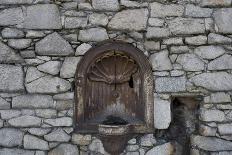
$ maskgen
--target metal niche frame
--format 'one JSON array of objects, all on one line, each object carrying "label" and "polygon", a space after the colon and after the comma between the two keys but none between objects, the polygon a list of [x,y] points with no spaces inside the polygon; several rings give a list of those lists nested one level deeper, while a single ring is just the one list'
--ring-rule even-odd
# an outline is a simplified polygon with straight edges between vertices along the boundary
[{"label": "metal niche frame", "polygon": [[78,64],[75,76],[75,98],[74,119],[75,131],[79,133],[98,133],[98,124],[94,124],[86,123],[85,120],[84,110],[85,98],[86,87],[87,77],[87,71],[92,63],[95,62],[98,57],[110,51],[119,51],[125,54],[130,56],[138,65],[141,71],[141,79],[142,101],[145,106],[144,109],[144,123],[133,124],[131,127],[131,133],[149,133],[154,131],[154,93],[153,95],[154,84],[152,70],[152,68],[147,58],[142,51],[130,44],[120,41],[111,40],[107,40],[98,44],[94,47],[87,51],[84,56]]}]

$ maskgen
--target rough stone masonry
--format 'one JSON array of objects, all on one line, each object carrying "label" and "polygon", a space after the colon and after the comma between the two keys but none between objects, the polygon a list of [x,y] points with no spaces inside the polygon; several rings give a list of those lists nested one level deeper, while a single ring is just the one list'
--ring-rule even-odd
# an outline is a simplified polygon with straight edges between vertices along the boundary
[{"label": "rough stone masonry", "polygon": [[[143,51],[150,61],[153,67],[155,84],[154,119],[155,128],[160,131],[167,129],[171,122],[171,99],[175,96],[202,96],[203,100],[200,104],[199,114],[198,118],[200,123],[197,133],[191,136],[191,155],[232,155],[232,103],[231,99],[232,91],[232,0],[111,0],[0,0],[0,155],[100,155],[107,154],[104,150],[101,141],[94,136],[74,133],[73,121],[74,94],[72,84],[76,67],[84,53],[98,42],[109,39],[121,40],[132,44]],[[153,134],[147,134],[130,140],[123,154],[128,155],[173,155],[175,151],[171,142],[166,140],[157,140]]]}]

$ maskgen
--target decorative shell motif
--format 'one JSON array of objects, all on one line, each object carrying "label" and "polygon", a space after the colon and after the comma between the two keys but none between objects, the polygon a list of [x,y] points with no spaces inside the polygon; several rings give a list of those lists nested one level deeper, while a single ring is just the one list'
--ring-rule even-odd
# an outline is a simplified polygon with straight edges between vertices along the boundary
[{"label": "decorative shell motif", "polygon": [[108,83],[109,84],[114,84],[128,82],[130,79],[132,74],[133,74],[137,71],[138,67],[134,60],[125,55],[114,53],[115,54],[107,55],[103,56],[94,63],[91,67],[88,76],[89,74],[89,79],[93,81],[104,82]]}]

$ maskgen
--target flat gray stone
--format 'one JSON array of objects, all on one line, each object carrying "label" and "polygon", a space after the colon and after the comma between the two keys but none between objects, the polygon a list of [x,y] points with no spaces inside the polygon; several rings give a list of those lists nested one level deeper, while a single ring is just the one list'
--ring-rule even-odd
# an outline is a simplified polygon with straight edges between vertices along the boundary
[{"label": "flat gray stone", "polygon": [[165,5],[162,4],[157,2],[154,2],[150,4],[151,13],[151,17],[162,17],[177,16],[182,16],[184,12],[184,6],[175,4]]},{"label": "flat gray stone", "polygon": [[37,109],[35,110],[36,116],[44,118],[53,118],[57,117],[57,111],[54,109]]},{"label": "flat gray stone", "polygon": [[33,0],[1,0],[0,3],[1,4],[11,4],[9,5],[16,4],[32,4]]},{"label": "flat gray stone", "polygon": [[60,128],[58,129],[57,129],[46,135],[44,135],[44,139],[48,141],[59,142],[68,142],[71,138],[72,137],[68,135],[65,131]]},{"label": "flat gray stone", "polygon": [[193,34],[200,34],[205,33],[205,23],[203,19],[186,18],[182,18],[180,17],[173,19],[169,21],[168,20],[168,25],[171,32],[176,35]]},{"label": "flat gray stone", "polygon": [[232,90],[232,75],[228,73],[224,72],[216,72],[214,73],[203,73],[195,76],[190,79],[190,81],[194,83],[196,86],[203,87],[209,90],[214,91],[227,91]]},{"label": "flat gray stone", "polygon": [[152,27],[148,27],[147,29],[146,38],[150,39],[153,38],[165,38],[170,36],[171,34],[169,29],[167,28]]},{"label": "flat gray stone", "polygon": [[144,44],[145,49],[148,51],[156,50],[160,50],[160,42],[158,41],[145,41]]},{"label": "flat gray stone", "polygon": [[156,140],[153,134],[146,134],[140,138],[140,142],[141,146],[150,147],[152,147],[155,143],[156,145]]},{"label": "flat gray stone", "polygon": [[207,44],[207,37],[202,35],[198,35],[200,36],[186,37],[185,39],[185,43],[189,44],[190,45],[200,45]]},{"label": "flat gray stone", "polygon": [[92,25],[96,25],[105,26],[108,24],[108,16],[104,14],[94,13],[89,16],[89,21]]},{"label": "flat gray stone", "polygon": [[35,58],[36,57],[35,52],[34,50],[22,50],[24,51],[20,51],[20,53],[21,57],[26,58]]},{"label": "flat gray stone", "polygon": [[215,23],[218,29],[218,32],[226,34],[228,33],[231,34],[232,32],[232,26],[231,28],[232,22],[231,18],[232,16],[232,8],[224,8],[222,9],[218,9],[218,10],[214,12],[213,16],[215,21]]},{"label": "flat gray stone", "polygon": [[162,51],[151,55],[150,57],[150,61],[152,64],[153,71],[154,70],[162,71],[165,70],[172,70],[172,65],[170,60],[168,56],[168,51],[164,50],[166,51]]},{"label": "flat gray stone", "polygon": [[0,110],[1,118],[6,120],[9,119],[20,116],[21,115],[21,111],[19,110]]},{"label": "flat gray stone", "polygon": [[60,78],[56,77],[49,76],[45,76],[26,84],[26,88],[29,93],[60,93],[68,91],[71,87],[71,86],[70,82]]},{"label": "flat gray stone", "polygon": [[24,95],[13,97],[12,103],[12,107],[15,108],[33,108],[31,109],[36,108],[49,108],[53,107],[53,101],[52,96],[48,95],[40,95],[32,94],[34,95],[29,94],[31,95]]},{"label": "flat gray stone", "polygon": [[73,100],[60,100],[56,101],[56,109],[59,110],[68,110],[72,109],[74,104]]},{"label": "flat gray stone", "polygon": [[0,97],[0,109],[10,109],[11,108],[10,103],[11,102],[9,102],[4,99]]},{"label": "flat gray stone", "polygon": [[230,95],[223,92],[217,92],[219,93],[214,93],[210,94],[210,96],[205,97],[204,102],[207,103],[227,103],[231,102],[231,100]]},{"label": "flat gray stone", "polygon": [[36,5],[28,6],[26,9],[26,14],[24,24],[24,28],[29,29],[60,29],[62,28],[60,15],[59,10],[57,6],[53,4],[38,4]]},{"label": "flat gray stone", "polygon": [[200,125],[199,129],[199,133],[203,136],[216,136],[217,130],[217,128],[213,127],[215,128],[204,125]]},{"label": "flat gray stone", "polygon": [[201,57],[201,58],[211,60],[209,59],[214,59],[222,55],[226,52],[223,47],[217,46],[201,46],[199,47],[198,47],[194,49],[194,53]]},{"label": "flat gray stone", "polygon": [[118,0],[92,0],[92,5],[95,10],[104,11],[115,11],[119,10],[119,4]]},{"label": "flat gray stone", "polygon": [[166,144],[159,145],[155,147],[154,147],[145,154],[147,155],[172,155],[174,152],[174,146],[170,143],[164,143]]},{"label": "flat gray stone", "polygon": [[200,120],[208,122],[214,121],[219,122],[221,122],[225,120],[225,115],[223,111],[217,110],[206,110],[204,109],[200,111]]},{"label": "flat gray stone", "polygon": [[171,46],[170,51],[170,53],[180,54],[181,53],[186,53],[190,51],[190,50],[188,46]]},{"label": "flat gray stone", "polygon": [[17,8],[15,8],[5,9],[1,11],[0,12],[0,26],[10,26],[22,24],[24,18],[23,17],[23,12],[21,8],[19,7]]},{"label": "flat gray stone", "polygon": [[92,46],[91,45],[86,43],[82,43],[81,45],[76,48],[75,56],[76,54],[76,56],[79,55],[84,55]]},{"label": "flat gray stone", "polygon": [[21,38],[25,36],[23,31],[20,30],[15,28],[4,28],[1,33],[2,33],[2,37],[5,38]]},{"label": "flat gray stone", "polygon": [[26,33],[26,38],[39,38],[44,37],[47,35],[42,31],[32,30],[28,30]]},{"label": "flat gray stone", "polygon": [[99,139],[95,139],[93,140],[92,140],[91,144],[88,146],[89,150],[94,152],[97,153],[105,154],[105,151],[102,143]]},{"label": "flat gray stone", "polygon": [[184,43],[183,44],[183,39],[181,37],[178,37],[174,38],[168,38],[163,40],[163,44],[170,45],[183,45]]},{"label": "flat gray stone", "polygon": [[0,146],[11,147],[17,146],[21,146],[22,145],[23,137],[24,133],[21,131],[17,129],[11,128],[3,128],[1,129],[0,130],[0,137],[1,141],[0,142]]},{"label": "flat gray stone", "polygon": [[74,92],[65,92],[67,93],[58,94],[54,95],[53,98],[55,100],[73,100],[74,98]]},{"label": "flat gray stone", "polygon": [[159,77],[161,78],[156,78],[155,83],[155,91],[158,92],[182,92],[186,90],[186,78],[184,77]]},{"label": "flat gray stone", "polygon": [[66,17],[65,20],[65,28],[67,29],[82,28],[87,26],[87,21],[89,20],[85,17]]},{"label": "flat gray stone", "polygon": [[122,30],[134,31],[145,30],[146,28],[148,16],[148,10],[146,9],[135,9],[131,10],[125,10],[115,14],[115,15],[110,21],[108,25],[109,29]]},{"label": "flat gray stone", "polygon": [[176,61],[177,63],[181,64],[184,70],[187,71],[199,71],[204,70],[204,62],[198,58],[195,54],[183,54],[179,55]]},{"label": "flat gray stone", "polygon": [[207,8],[202,8],[198,6],[196,6],[192,4],[188,4],[186,7],[185,15],[189,17],[203,17],[207,18],[205,17],[210,17],[213,11],[213,9]]},{"label": "flat gray stone", "polygon": [[218,58],[217,58],[209,63],[208,66],[208,70],[221,70],[232,69],[232,56],[227,54],[226,54],[222,56]]},{"label": "flat gray stone", "polygon": [[218,126],[218,130],[220,135],[231,135],[232,133],[232,124],[219,124]]},{"label": "flat gray stone", "polygon": [[45,76],[46,74],[41,72],[35,67],[30,67],[27,69],[25,82],[28,83],[40,78],[41,77]]},{"label": "flat gray stone", "polygon": [[225,150],[223,151],[232,150],[232,142],[224,140],[219,138],[211,137],[206,137],[195,135],[197,136],[192,136],[191,138],[191,142],[193,146],[196,146],[203,150],[210,151],[220,151]]},{"label": "flat gray stone", "polygon": [[91,135],[85,135],[77,134],[73,134],[72,137],[72,143],[78,145],[89,145],[90,144],[92,139]]},{"label": "flat gray stone", "polygon": [[34,155],[35,153],[35,151],[32,151],[20,149],[13,148],[11,149],[7,148],[4,148],[0,149],[0,154],[3,155]]},{"label": "flat gray stone", "polygon": [[24,90],[24,80],[23,78],[24,74],[22,68],[22,67],[10,65],[6,65],[2,64],[0,66],[0,93],[1,91],[6,92],[23,92]]},{"label": "flat gray stone", "polygon": [[53,75],[57,75],[59,73],[61,66],[61,62],[59,61],[49,61],[45,63],[38,66],[37,65],[37,69],[43,72]]},{"label": "flat gray stone", "polygon": [[48,152],[48,155],[79,155],[79,150],[76,145],[66,144],[60,144],[59,146]]},{"label": "flat gray stone", "polygon": [[30,128],[28,131],[29,133],[37,136],[43,136],[51,131],[51,128]]},{"label": "flat gray stone", "polygon": [[73,120],[69,117],[60,117],[62,118],[48,119],[44,120],[44,123],[46,123],[50,125],[58,127],[61,126],[72,126],[72,124]]},{"label": "flat gray stone", "polygon": [[45,150],[49,150],[48,142],[45,141],[37,137],[30,135],[25,135],[24,138],[24,148],[28,149],[32,149]]},{"label": "flat gray stone", "polygon": [[6,45],[2,42],[0,40],[0,63],[20,63],[24,62],[24,61],[20,55],[18,54],[12,49]]},{"label": "flat gray stone", "polygon": [[231,6],[231,0],[219,0],[221,1],[217,0],[202,0],[200,4],[202,7],[218,7],[227,6]]},{"label": "flat gray stone", "polygon": [[8,45],[13,48],[19,50],[24,49],[29,47],[32,41],[31,39],[8,39]]},{"label": "flat gray stone", "polygon": [[60,70],[60,77],[63,78],[69,78],[74,77],[75,71],[76,73],[77,64],[79,63],[80,59],[80,57],[66,57],[64,61]]},{"label": "flat gray stone", "polygon": [[154,127],[157,129],[167,129],[169,126],[171,122],[171,113],[170,102],[166,100],[163,100],[159,98],[155,98],[154,103],[154,107],[158,107],[160,108],[155,108],[154,113]]},{"label": "flat gray stone", "polygon": [[11,126],[18,127],[31,127],[40,126],[41,124],[41,119],[38,117],[31,116],[27,115],[23,115],[25,116],[22,116],[15,118],[10,119],[8,122]]},{"label": "flat gray stone", "polygon": [[149,18],[148,21],[149,26],[152,26],[157,27],[155,26],[159,27],[162,27],[163,26],[165,21],[163,19],[155,18]]},{"label": "flat gray stone", "polygon": [[57,56],[62,56],[73,55],[74,53],[74,51],[71,45],[65,40],[56,32],[53,33],[47,36],[35,44],[35,49],[36,53],[40,55]]},{"label": "flat gray stone", "polygon": [[107,29],[101,28],[89,28],[91,29],[81,30],[79,32],[78,40],[85,42],[92,41],[100,42],[101,41],[105,40],[109,38],[107,33],[106,30]]},{"label": "flat gray stone", "polygon": [[231,44],[232,43],[232,39],[228,37],[223,36],[223,35],[212,33],[211,32],[208,36],[208,43],[211,44]]}]

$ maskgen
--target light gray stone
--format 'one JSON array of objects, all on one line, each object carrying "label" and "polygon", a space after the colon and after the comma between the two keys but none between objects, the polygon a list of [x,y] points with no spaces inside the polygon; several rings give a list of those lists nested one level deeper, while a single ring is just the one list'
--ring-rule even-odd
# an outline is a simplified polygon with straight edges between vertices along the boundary
[{"label": "light gray stone", "polygon": [[21,57],[26,58],[35,58],[36,57],[35,52],[34,50],[22,50],[24,51],[20,51],[20,53]]},{"label": "light gray stone", "polygon": [[66,17],[65,20],[65,28],[67,29],[82,28],[87,26],[87,18],[85,17]]},{"label": "light gray stone", "polygon": [[5,9],[1,11],[0,12],[0,26],[6,26],[13,25],[11,26],[16,25],[22,24],[23,20],[23,13],[22,9],[18,7],[19,8],[15,8]]},{"label": "light gray stone", "polygon": [[217,128],[210,127],[205,125],[200,125],[199,132],[202,136],[216,136],[217,130]]},{"label": "light gray stone", "polygon": [[149,18],[148,21],[149,26],[160,26],[160,27],[164,25],[164,20],[163,19],[155,18]]},{"label": "light gray stone", "polygon": [[66,144],[61,144],[52,150],[48,152],[48,155],[79,155],[79,150],[76,145]]},{"label": "light gray stone", "polygon": [[220,135],[231,135],[232,133],[232,124],[219,124],[218,126],[218,130]]},{"label": "light gray stone", "polygon": [[0,130],[0,146],[11,147],[17,146],[21,146],[22,144],[23,137],[24,133],[18,129],[10,128],[3,128],[1,129]]},{"label": "light gray stone", "polygon": [[52,128],[31,128],[27,130],[29,131],[28,132],[31,134],[39,136],[43,136],[52,130],[50,129]]},{"label": "light gray stone", "polygon": [[23,150],[24,149],[11,148],[13,149],[7,148],[3,148],[1,149],[0,150],[0,154],[3,155],[34,155],[35,151]]},{"label": "light gray stone", "polygon": [[4,28],[1,33],[2,33],[2,37],[5,38],[21,38],[25,36],[23,31],[20,30],[15,28]]},{"label": "light gray stone", "polygon": [[201,57],[205,59],[214,59],[224,54],[225,52],[224,48],[223,48],[219,46],[202,46],[198,47],[194,49],[194,53]]},{"label": "light gray stone", "polygon": [[56,101],[56,109],[59,110],[67,110],[72,109],[74,104],[73,100],[60,100]]},{"label": "light gray stone", "polygon": [[164,50],[166,51],[162,51],[158,53],[152,54],[150,57],[150,62],[151,60],[153,70],[163,71],[164,70],[172,70],[172,65],[170,60],[168,56],[168,51]]},{"label": "light gray stone", "polygon": [[121,5],[129,8],[136,8],[141,6],[145,3],[140,3],[136,1],[126,0],[121,0],[120,3]]},{"label": "light gray stone", "polygon": [[232,26],[231,28],[232,22],[231,18],[232,14],[232,8],[222,8],[224,9],[219,9],[215,12],[214,12],[213,16],[215,21],[215,25],[217,26],[218,30],[218,32],[227,34],[228,33],[232,33]]},{"label": "light gray stone", "polygon": [[108,25],[109,29],[124,30],[134,31],[145,30],[146,28],[148,16],[148,10],[146,9],[134,9],[132,10],[125,10],[120,12],[116,14],[115,15],[110,21]]},{"label": "light gray stone", "polygon": [[186,78],[184,77],[159,77],[161,78],[156,78],[155,83],[155,91],[158,92],[182,92],[186,90]]},{"label": "light gray stone", "polygon": [[20,116],[21,115],[21,111],[17,110],[0,110],[1,118],[6,120],[9,119]]},{"label": "light gray stone", "polygon": [[11,4],[9,5],[16,4],[32,4],[33,0],[1,0],[0,3],[1,4]]},{"label": "light gray stone", "polygon": [[171,34],[168,28],[151,27],[148,27],[147,30],[146,36],[148,39],[155,38],[164,38],[170,36]]},{"label": "light gray stone", "polygon": [[211,32],[208,36],[208,43],[211,44],[231,44],[232,43],[232,39],[228,37],[223,36],[223,35],[212,33]]},{"label": "light gray stone", "polygon": [[96,25],[105,26],[108,24],[108,19],[107,15],[103,14],[95,13],[93,15],[92,13],[89,17],[89,21],[92,25]]},{"label": "light gray stone", "polygon": [[140,142],[141,146],[150,147],[154,145],[155,143],[156,145],[156,140],[153,134],[147,134],[145,135],[140,138]]},{"label": "light gray stone", "polygon": [[45,76],[40,78],[36,80],[35,80],[30,83],[26,84],[26,88],[29,93],[60,93],[68,91],[71,87],[71,86],[70,82],[60,78],[56,77],[49,76]]},{"label": "light gray stone", "polygon": [[35,110],[36,116],[44,118],[55,118],[57,115],[57,111],[54,109],[37,109]]},{"label": "light gray stone", "polygon": [[90,3],[81,3],[79,4],[78,5],[78,9],[81,10],[93,10],[93,9]]},{"label": "light gray stone", "polygon": [[53,75],[57,75],[59,73],[61,66],[61,62],[59,61],[49,61],[45,63],[38,66],[37,65],[37,69],[43,72]]},{"label": "light gray stone", "polygon": [[213,73],[203,73],[195,76],[190,79],[190,81],[194,83],[197,86],[203,87],[209,90],[216,91],[227,91],[232,90],[232,75],[225,72],[217,72]]},{"label": "light gray stone", "polygon": [[145,41],[144,43],[145,49],[149,51],[154,50],[160,50],[160,42],[158,41]]},{"label": "light gray stone", "polygon": [[31,116],[27,115],[23,115],[25,116],[22,116],[15,118],[10,119],[8,122],[11,126],[18,127],[29,127],[40,126],[41,124],[41,119],[38,117]]},{"label": "light gray stone", "polygon": [[89,28],[91,29],[81,30],[80,30],[79,34],[78,39],[84,42],[93,41],[99,42],[105,40],[109,38],[107,33],[106,30],[107,29],[101,28]]},{"label": "light gray stone", "polygon": [[68,142],[71,138],[72,137],[68,135],[65,131],[60,128],[58,129],[57,129],[46,135],[44,135],[44,139],[48,141],[63,142]]},{"label": "light gray stone", "polygon": [[186,7],[185,15],[191,17],[210,17],[213,11],[213,9],[207,8],[202,8],[198,6],[196,6],[192,4],[188,4]]},{"label": "light gray stone", "polygon": [[208,66],[208,70],[221,70],[232,69],[232,56],[227,54],[226,54],[222,56],[218,58],[217,58],[209,63]]},{"label": "light gray stone", "polygon": [[4,99],[0,97],[0,109],[10,109],[11,108],[10,103],[11,102],[9,102]]},{"label": "light gray stone", "polygon": [[45,150],[49,150],[48,142],[45,141],[37,137],[30,135],[25,135],[24,138],[24,148],[28,149],[32,149]]},{"label": "light gray stone", "polygon": [[24,28],[31,29],[60,29],[62,28],[60,14],[59,15],[59,10],[57,6],[53,4],[38,4],[36,5],[32,5],[27,7],[26,10],[26,14],[24,24]]},{"label": "light gray stone", "polygon": [[207,43],[207,37],[202,35],[198,35],[200,36],[188,37],[185,38],[185,43],[189,44],[190,45],[202,45]]},{"label": "light gray stone", "polygon": [[74,93],[72,92],[68,92],[66,93],[58,94],[53,96],[53,99],[56,100],[73,100],[74,98]]},{"label": "light gray stone", "polygon": [[224,115],[223,111],[217,110],[207,110],[203,109],[205,110],[201,110],[200,115],[200,119],[203,121],[209,122],[213,121],[217,121],[220,122],[225,120],[225,113]]},{"label": "light gray stone", "polygon": [[90,144],[92,139],[91,135],[85,135],[77,134],[73,134],[72,137],[72,143],[78,145],[89,145]]},{"label": "light gray stone", "polygon": [[60,70],[60,77],[65,78],[69,78],[74,77],[74,75],[76,71],[77,64],[79,63],[80,59],[80,57],[66,57],[64,61]]},{"label": "light gray stone", "polygon": [[56,32],[53,33],[47,36],[35,44],[35,50],[37,54],[42,55],[57,56],[62,56],[73,55],[74,53],[74,51],[71,45],[65,40]]},{"label": "light gray stone", "polygon": [[232,150],[232,142],[217,138],[213,137],[206,137],[195,135],[197,136],[192,136],[191,139],[191,144],[194,146],[196,146],[200,148],[201,149],[208,151],[213,151]]},{"label": "light gray stone", "polygon": [[37,58],[32,58],[30,59],[24,59],[26,64],[26,65],[31,66],[35,66],[45,63],[45,61]]},{"label": "light gray stone", "polygon": [[6,45],[2,42],[0,40],[0,63],[20,63],[24,62],[21,56],[18,54],[12,49]]},{"label": "light gray stone", "polygon": [[39,38],[47,36],[46,35],[43,31],[29,30],[26,32],[26,38]]},{"label": "light gray stone", "polygon": [[175,4],[165,5],[162,4],[157,2],[154,2],[150,4],[151,13],[151,17],[161,17],[176,16],[182,16],[184,12],[184,6]]},{"label": "light gray stone", "polygon": [[169,21],[168,22],[169,27],[171,32],[175,35],[193,34],[201,34],[205,32],[205,24],[203,19],[186,18],[183,18],[180,17],[173,19]]},{"label": "light gray stone", "polygon": [[171,113],[170,102],[166,100],[163,100],[159,98],[155,98],[154,103],[154,107],[159,107],[154,109],[154,127],[157,129],[167,129],[169,127],[171,120]]},{"label": "light gray stone", "polygon": [[76,48],[75,56],[76,54],[76,56],[79,55],[84,55],[92,46],[91,45],[86,43],[82,43],[81,45]]},{"label": "light gray stone", "polygon": [[35,155],[46,155],[45,151],[36,151]]},{"label": "light gray stone", "polygon": [[53,126],[58,126],[56,127],[61,126],[72,126],[72,122],[73,122],[71,118],[69,117],[60,117],[62,118],[48,119],[44,120],[44,123],[46,123]]},{"label": "light gray stone", "polygon": [[45,76],[47,74],[45,74],[41,72],[35,67],[30,67],[27,69],[25,82],[28,83],[40,78],[41,77]]},{"label": "light gray stone", "polygon": [[177,63],[181,64],[184,70],[187,71],[199,71],[204,70],[204,62],[198,58],[195,54],[183,54],[179,55],[176,61]]},{"label": "light gray stone", "polygon": [[126,150],[129,152],[134,152],[138,150],[139,149],[139,145],[135,145],[137,144],[133,145],[128,145],[126,146]]},{"label": "light gray stone", "polygon": [[14,97],[12,101],[12,107],[15,108],[49,108],[53,107],[53,101],[52,96],[46,95],[40,95],[32,94],[34,95],[29,94],[31,95],[23,95]]},{"label": "light gray stone", "polygon": [[230,95],[223,92],[217,92],[219,93],[214,93],[210,94],[210,96],[205,97],[204,102],[207,103],[224,103],[231,102],[231,100]]},{"label": "light gray stone", "polygon": [[30,45],[32,41],[31,39],[8,39],[8,45],[13,48],[16,49],[20,50],[23,49],[28,48]]},{"label": "light gray stone", "polygon": [[172,155],[174,152],[174,148],[172,144],[170,143],[164,143],[166,144],[159,145],[153,148],[146,153],[146,155]]},{"label": "light gray stone", "polygon": [[170,51],[170,53],[174,53],[177,54],[182,53],[186,53],[190,51],[188,50],[190,50],[188,46],[171,46]]},{"label": "light gray stone", "polygon": [[94,152],[97,153],[105,154],[104,148],[102,142],[98,139],[94,139],[90,145],[89,146],[89,150]]},{"label": "light gray stone", "polygon": [[119,4],[118,0],[92,0],[92,5],[95,10],[104,11],[115,11],[119,10],[120,6],[119,8]]},{"label": "light gray stone", "polygon": [[0,93],[1,91],[6,92],[23,92],[24,90],[24,85],[23,72],[22,67],[18,66],[8,65],[1,64],[0,67]]},{"label": "light gray stone", "polygon": [[219,0],[221,1],[215,0],[202,0],[200,4],[201,6],[206,7],[214,7],[227,6],[231,6],[231,0]]},{"label": "light gray stone", "polygon": [[183,45],[184,43],[183,44],[183,39],[178,37],[179,38],[168,38],[163,40],[163,44],[170,45]]}]

